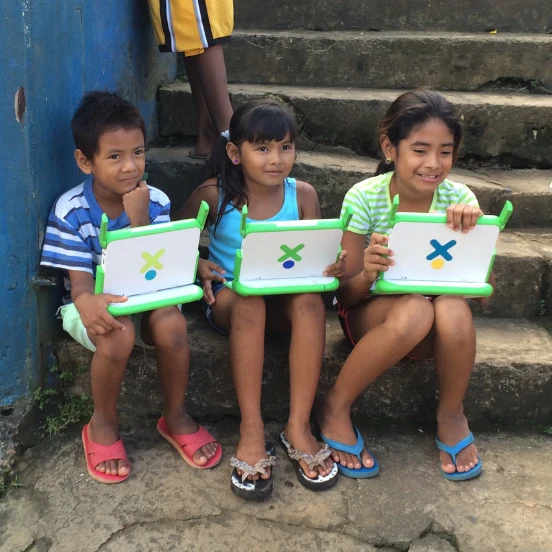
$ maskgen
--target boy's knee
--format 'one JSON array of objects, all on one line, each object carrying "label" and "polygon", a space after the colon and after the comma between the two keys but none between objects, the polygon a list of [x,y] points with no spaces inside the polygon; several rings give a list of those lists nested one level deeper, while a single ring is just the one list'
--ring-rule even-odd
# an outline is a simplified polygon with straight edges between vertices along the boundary
[{"label": "boy's knee", "polygon": [[135,333],[133,324],[130,318],[126,317],[118,317],[117,321],[123,324],[125,328],[124,330],[113,330],[106,334],[100,335],[95,338],[97,352],[105,356],[114,361],[121,361],[127,359],[130,355],[134,346],[135,340]]},{"label": "boy's knee", "polygon": [[187,324],[185,319],[180,310],[176,307],[166,307],[168,308],[158,309],[150,314],[147,322],[153,343],[157,347],[175,349],[179,349],[188,346],[187,329]]}]

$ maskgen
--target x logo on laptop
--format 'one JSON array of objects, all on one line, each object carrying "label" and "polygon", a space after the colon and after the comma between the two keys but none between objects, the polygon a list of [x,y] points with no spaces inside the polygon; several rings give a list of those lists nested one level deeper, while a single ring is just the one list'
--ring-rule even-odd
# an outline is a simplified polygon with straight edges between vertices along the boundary
[{"label": "x logo on laptop", "polygon": [[280,248],[285,254],[278,258],[278,262],[283,262],[283,267],[286,269],[290,269],[295,265],[295,261],[299,262],[303,258],[297,253],[302,250],[305,246],[304,244],[300,244],[293,248],[285,245],[281,245]]},{"label": "x logo on laptop", "polygon": [[145,277],[148,281],[154,279],[157,274],[156,270],[160,270],[163,269],[163,265],[159,260],[161,256],[165,253],[165,249],[163,248],[153,255],[152,255],[147,252],[143,252],[141,256],[147,262],[140,271],[141,275],[145,273]]},{"label": "x logo on laptop", "polygon": [[432,260],[441,255],[445,260],[450,261],[452,260],[452,255],[447,251],[457,244],[456,240],[452,240],[442,246],[437,240],[434,239],[429,242],[434,248],[433,252],[427,256],[427,260]]},{"label": "x logo on laptop", "polygon": [[[452,240],[447,243],[443,245],[439,243],[436,239],[431,239],[430,244],[435,250],[426,257],[427,260],[432,261],[431,266],[435,269],[441,269],[444,265],[446,261],[451,261],[453,257],[448,251],[457,243],[456,240]],[[437,257],[443,257],[440,259]]]}]

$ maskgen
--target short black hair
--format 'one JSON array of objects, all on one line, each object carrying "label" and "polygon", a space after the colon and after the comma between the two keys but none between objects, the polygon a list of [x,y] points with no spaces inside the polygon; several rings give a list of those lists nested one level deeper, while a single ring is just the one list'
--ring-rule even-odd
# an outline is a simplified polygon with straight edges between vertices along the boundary
[{"label": "short black hair", "polygon": [[99,138],[106,132],[121,129],[129,130],[140,129],[146,141],[146,130],[144,121],[138,109],[131,103],[121,98],[118,94],[106,91],[92,91],[85,94],[71,121],[71,128],[76,148],[80,150],[90,161],[99,151]]}]

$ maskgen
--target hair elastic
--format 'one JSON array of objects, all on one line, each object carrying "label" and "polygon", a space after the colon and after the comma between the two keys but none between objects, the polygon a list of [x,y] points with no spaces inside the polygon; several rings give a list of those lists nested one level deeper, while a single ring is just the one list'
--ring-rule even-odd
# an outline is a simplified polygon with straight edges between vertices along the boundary
[{"label": "hair elastic", "polygon": [[221,133],[221,136],[225,138],[229,141],[230,141],[230,137],[229,130],[226,130]]}]

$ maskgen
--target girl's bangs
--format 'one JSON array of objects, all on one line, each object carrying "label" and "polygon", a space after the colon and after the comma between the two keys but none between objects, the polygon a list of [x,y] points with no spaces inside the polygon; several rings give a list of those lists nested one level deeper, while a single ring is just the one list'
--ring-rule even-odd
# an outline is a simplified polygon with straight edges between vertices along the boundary
[{"label": "girl's bangs", "polygon": [[295,141],[297,132],[295,120],[291,114],[279,106],[270,106],[266,105],[252,111],[247,126],[247,134],[246,141],[253,143],[258,143],[276,141],[280,143],[288,134],[291,142]]}]

